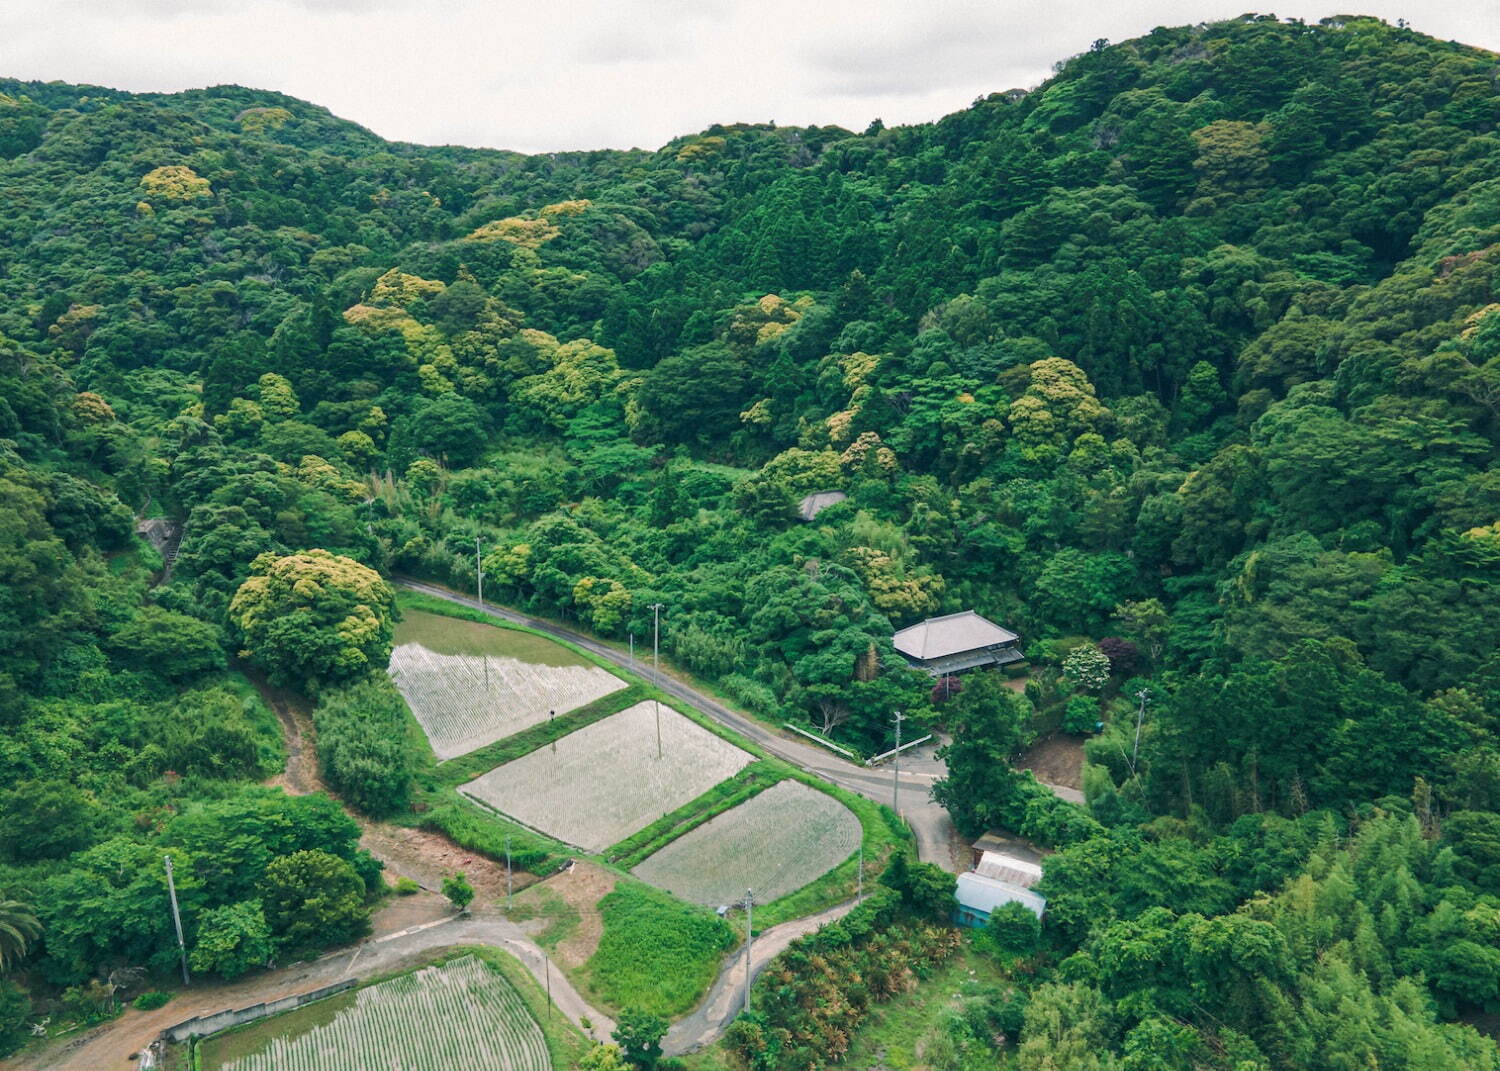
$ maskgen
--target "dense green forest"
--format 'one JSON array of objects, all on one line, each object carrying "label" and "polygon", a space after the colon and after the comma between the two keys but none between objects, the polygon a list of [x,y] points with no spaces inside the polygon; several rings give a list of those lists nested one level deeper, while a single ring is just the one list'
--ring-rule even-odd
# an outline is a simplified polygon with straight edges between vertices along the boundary
[{"label": "dense green forest", "polygon": [[[996,93],[932,124],[867,130],[719,125],[652,151],[520,154],[392,144],[303,101],[231,86],[166,95],[0,79],[0,901],[0,964],[27,945],[26,980],[90,1001],[90,981],[125,963],[170,971],[177,955],[159,861],[171,852],[197,962],[225,974],[360,932],[379,870],[336,805],[259,786],[281,759],[277,723],[227,661],[278,639],[265,607],[301,588],[286,562],[375,590],[372,569],[471,587],[478,539],[490,596],[640,644],[662,602],[664,653],[762,716],[799,722],[865,754],[889,747],[892,709],[953,733],[940,797],[965,833],[1002,825],[1058,849],[1045,868],[1049,918],[1001,1015],[1020,1068],[1496,1068],[1496,1046],[1463,1023],[1500,1009],[1500,93],[1496,55],[1361,17],[1307,24],[1250,16],[1095,46],[1035,90]],[[343,795],[376,812],[406,805],[385,734],[402,731],[358,678],[390,652],[386,620],[334,650],[260,662],[272,679],[323,697]],[[937,690],[891,648],[893,628],[972,608],[1022,634],[1032,674],[1023,696],[982,675]],[[1100,724],[1086,746],[1086,809],[1062,804],[1008,764],[1038,733]],[[182,541],[169,564],[134,534],[137,516],[180,521]],[[26,997],[0,981],[0,1033],[14,1041]],[[797,501],[828,489],[849,497],[803,523]],[[753,1053],[769,1068],[783,1058],[769,1019]]]}]

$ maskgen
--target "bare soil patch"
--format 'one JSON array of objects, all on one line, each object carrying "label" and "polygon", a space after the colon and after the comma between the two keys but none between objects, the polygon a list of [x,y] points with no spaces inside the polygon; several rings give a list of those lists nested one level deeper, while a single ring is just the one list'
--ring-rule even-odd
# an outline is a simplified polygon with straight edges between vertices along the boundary
[{"label": "bare soil patch", "polygon": [[1017,768],[1031,770],[1039,780],[1045,783],[1075,789],[1081,789],[1081,769],[1084,755],[1082,739],[1060,733],[1054,733],[1040,740],[1025,752],[1017,764]]},{"label": "bare soil patch", "polygon": [[597,949],[603,930],[602,917],[597,906],[599,901],[615,888],[617,877],[594,864],[577,860],[571,867],[547,880],[544,886],[559,896],[578,913],[579,921],[575,930],[556,945],[556,957],[566,968],[581,968]]},{"label": "bare soil patch", "polygon": [[[403,826],[361,821],[362,831],[360,844],[385,863],[389,882],[401,877],[409,878],[426,890],[440,892],[443,877],[462,871],[475,889],[474,908],[502,901],[506,895],[506,871],[503,863],[494,861],[481,854],[461,847],[441,834]],[[518,869],[513,873],[514,887],[517,891],[538,881],[537,876]]]}]

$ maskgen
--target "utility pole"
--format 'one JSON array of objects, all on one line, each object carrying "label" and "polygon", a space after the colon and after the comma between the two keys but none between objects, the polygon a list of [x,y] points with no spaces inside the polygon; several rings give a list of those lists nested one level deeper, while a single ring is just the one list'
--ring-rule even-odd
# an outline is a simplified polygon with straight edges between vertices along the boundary
[{"label": "utility pole", "polygon": [[546,983],[546,990],[548,1006],[548,1018],[550,1023],[552,1018],[553,1006],[550,985],[550,959],[544,954],[545,975]]},{"label": "utility pole", "polygon": [[633,631],[629,633],[629,668],[633,674],[635,670],[634,659],[634,636]]},{"label": "utility pole", "polygon": [[[476,532],[475,540],[476,546],[476,578],[477,596],[480,609],[482,613],[484,608],[483,591],[483,578],[481,554],[481,536]],[[487,697],[489,692],[489,685],[487,651],[482,652],[484,672],[484,685]]]},{"label": "utility pole", "polygon": [[745,901],[747,923],[746,936],[746,983],[743,1007],[744,1012],[748,1013],[750,1009],[750,995],[752,975],[753,911],[753,890],[747,889]]},{"label": "utility pole", "polygon": [[893,777],[893,800],[892,809],[899,819],[899,762],[901,738],[901,727],[903,716],[899,710],[893,713],[895,718],[895,749],[892,757]]},{"label": "utility pole", "polygon": [[1135,775],[1141,731],[1145,707],[1150,695],[1147,689],[1143,688],[1135,694],[1139,701],[1137,721],[1135,731],[1131,762],[1131,773]]},{"label": "utility pole", "polygon": [[506,858],[507,892],[507,912],[511,908],[512,904],[513,885],[512,880],[511,837],[507,835],[505,844]]},{"label": "utility pole", "polygon": [[[653,683],[658,689],[660,685],[659,660],[659,612],[663,604],[659,603],[650,604],[653,611],[653,674],[657,678]],[[655,708],[656,729],[658,760],[662,757],[660,714],[659,699],[654,700]]]},{"label": "utility pole", "polygon": [[857,890],[857,904],[862,903],[863,887],[863,844],[862,837],[859,846],[858,866],[857,875],[858,879]]},{"label": "utility pole", "polygon": [[169,894],[177,940],[179,946],[183,979],[185,986],[191,984],[189,974],[184,940],[178,904],[175,892],[175,884],[173,876],[173,862],[170,855],[164,855],[164,862]]}]

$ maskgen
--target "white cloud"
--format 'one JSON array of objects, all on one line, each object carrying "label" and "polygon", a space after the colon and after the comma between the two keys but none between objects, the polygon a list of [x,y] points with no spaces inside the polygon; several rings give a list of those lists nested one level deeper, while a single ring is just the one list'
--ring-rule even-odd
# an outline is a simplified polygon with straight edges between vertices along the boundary
[{"label": "white cloud", "polygon": [[[1153,28],[1236,16],[1244,0],[1120,0],[1112,5],[1060,0],[1044,5],[1014,0],[817,0],[547,0],[3,0],[0,5],[0,75],[94,83],[132,90],[174,90],[230,82],[279,91],[314,101],[389,138],[429,143],[450,142],[534,151],[606,147],[653,147],[716,122],[773,120],[785,124],[837,124],[860,130],[878,115],[890,124],[938,118],[989,92],[1038,83],[1057,62],[1101,37],[1122,40]],[[1500,49],[1500,10],[1492,0],[1425,0],[1413,10],[1393,0],[1364,0],[1356,7],[1392,20],[1407,15],[1425,33]],[[1337,2],[1276,4],[1277,13],[1313,20],[1337,12]]]}]

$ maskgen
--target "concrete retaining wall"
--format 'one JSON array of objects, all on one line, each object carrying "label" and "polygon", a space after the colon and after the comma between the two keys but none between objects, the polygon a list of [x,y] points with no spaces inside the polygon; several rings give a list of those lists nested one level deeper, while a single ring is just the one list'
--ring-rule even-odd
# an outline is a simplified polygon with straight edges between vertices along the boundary
[{"label": "concrete retaining wall", "polygon": [[203,1037],[266,1017],[288,1011],[352,988],[358,984],[358,980],[351,978],[305,993],[258,1004],[240,1009],[234,1009],[192,1018],[165,1029],[160,1036],[177,1044],[189,1038]]}]

